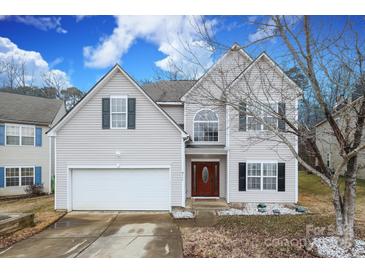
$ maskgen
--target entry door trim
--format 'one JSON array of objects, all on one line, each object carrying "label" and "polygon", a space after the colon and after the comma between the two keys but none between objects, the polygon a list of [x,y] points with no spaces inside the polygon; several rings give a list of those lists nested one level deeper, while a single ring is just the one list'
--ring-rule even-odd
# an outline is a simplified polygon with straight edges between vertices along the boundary
[{"label": "entry door trim", "polygon": [[[195,159],[192,159],[191,164],[191,197],[197,199],[201,199],[208,198],[215,199],[220,197],[220,161],[218,160],[213,159],[201,160],[196,161]],[[216,177],[217,183],[217,191],[218,195],[215,195],[203,196],[199,194],[200,195],[194,195],[194,183],[197,184],[197,182],[195,182],[194,173],[196,174],[196,172],[194,172],[194,168],[196,163],[213,163],[217,164],[218,169],[217,172],[217,179]]]}]

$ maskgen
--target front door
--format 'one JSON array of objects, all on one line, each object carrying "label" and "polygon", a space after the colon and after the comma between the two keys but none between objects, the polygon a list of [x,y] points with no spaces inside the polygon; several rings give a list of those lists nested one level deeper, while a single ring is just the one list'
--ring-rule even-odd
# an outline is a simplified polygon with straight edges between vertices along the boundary
[{"label": "front door", "polygon": [[219,162],[192,162],[192,196],[199,197],[219,197]]}]

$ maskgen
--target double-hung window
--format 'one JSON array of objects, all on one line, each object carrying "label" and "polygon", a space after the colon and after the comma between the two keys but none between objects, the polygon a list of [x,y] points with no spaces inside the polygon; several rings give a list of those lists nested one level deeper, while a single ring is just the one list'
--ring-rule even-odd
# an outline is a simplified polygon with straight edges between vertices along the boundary
[{"label": "double-hung window", "polygon": [[34,146],[35,138],[35,130],[34,126],[13,125],[6,125],[6,144],[9,145],[21,145],[26,146],[24,145],[30,146]]},{"label": "double-hung window", "polygon": [[5,173],[6,186],[8,187],[15,186],[22,186],[33,185],[34,183],[34,167],[7,167]]},{"label": "double-hung window", "polygon": [[[257,131],[268,130],[268,127],[265,125],[268,124],[274,127],[277,127],[278,123],[278,119],[271,114],[278,111],[278,105],[277,103],[268,104],[264,111],[254,106],[248,106],[248,112],[246,117],[247,121],[247,129],[250,130]],[[260,117],[265,123],[261,123],[259,119],[256,117]]]},{"label": "double-hung window", "polygon": [[117,128],[126,129],[127,127],[127,97],[111,97],[110,103],[111,105],[110,120],[111,118],[111,128]]},{"label": "double-hung window", "polygon": [[255,163],[247,163],[247,190],[277,190],[277,163],[259,162]]}]

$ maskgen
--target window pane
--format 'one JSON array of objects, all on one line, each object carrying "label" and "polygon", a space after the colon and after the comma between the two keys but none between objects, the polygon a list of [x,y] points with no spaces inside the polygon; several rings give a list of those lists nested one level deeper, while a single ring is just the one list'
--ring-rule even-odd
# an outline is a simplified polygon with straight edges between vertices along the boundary
[{"label": "window pane", "polygon": [[22,145],[32,145],[33,147],[34,143],[34,137],[24,137],[23,135],[22,140]]},{"label": "window pane", "polygon": [[20,131],[20,127],[18,126],[6,126],[6,141],[8,145],[20,145],[20,136],[19,138]]},{"label": "window pane", "polygon": [[248,163],[248,176],[261,176],[261,164],[259,163]]},{"label": "window pane", "polygon": [[247,126],[248,130],[261,130],[261,123],[254,118],[255,117],[249,116],[247,118]]},{"label": "window pane", "polygon": [[6,126],[6,131],[8,136],[19,136],[20,132],[20,130],[19,126]]},{"label": "window pane", "polygon": [[19,186],[19,168],[6,168],[6,186]]},{"label": "window pane", "polygon": [[207,141],[211,142],[214,141],[218,141],[218,122],[195,122],[194,125],[194,141]]},{"label": "window pane", "polygon": [[21,168],[21,176],[33,176],[34,169],[30,167],[28,168]]},{"label": "window pane", "polygon": [[12,177],[17,176],[18,178],[19,174],[19,169],[17,168],[6,168],[6,177]]},{"label": "window pane", "polygon": [[113,98],[111,99],[112,101],[112,112],[126,112],[126,98]]},{"label": "window pane", "polygon": [[264,177],[263,180],[263,189],[266,190],[276,190],[276,177]]},{"label": "window pane", "polygon": [[260,177],[248,177],[247,179],[248,181],[247,188],[253,190],[260,190]]},{"label": "window pane", "polygon": [[6,180],[6,186],[19,186],[19,177],[7,177]]},{"label": "window pane", "polygon": [[22,136],[30,137],[34,137],[34,128],[32,127],[22,127]]},{"label": "window pane", "polygon": [[20,140],[19,136],[7,136],[6,139],[7,144],[10,145],[20,145]]},{"label": "window pane", "polygon": [[122,114],[114,114],[113,112],[112,117],[112,127],[117,128],[123,127],[122,126]]},{"label": "window pane", "polygon": [[[264,117],[264,119],[265,123],[270,125],[275,128],[277,127],[277,119],[273,117],[269,116],[268,116]],[[269,129],[265,124],[264,126],[264,130],[268,130]]]},{"label": "window pane", "polygon": [[277,174],[277,164],[275,163],[264,163],[263,166],[263,176],[276,176]]}]

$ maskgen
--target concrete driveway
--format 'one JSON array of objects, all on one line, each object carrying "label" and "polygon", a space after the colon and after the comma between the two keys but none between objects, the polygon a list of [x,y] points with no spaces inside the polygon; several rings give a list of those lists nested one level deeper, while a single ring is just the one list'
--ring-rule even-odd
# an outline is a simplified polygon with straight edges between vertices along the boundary
[{"label": "concrete driveway", "polygon": [[177,225],[173,221],[169,214],[159,213],[105,213],[83,212],[71,212],[50,227],[38,234],[32,237],[17,243],[7,249],[0,251],[0,257],[29,257],[33,258],[46,257],[103,257],[182,257],[182,244],[180,231]]}]

